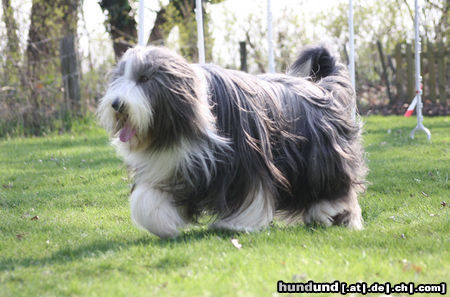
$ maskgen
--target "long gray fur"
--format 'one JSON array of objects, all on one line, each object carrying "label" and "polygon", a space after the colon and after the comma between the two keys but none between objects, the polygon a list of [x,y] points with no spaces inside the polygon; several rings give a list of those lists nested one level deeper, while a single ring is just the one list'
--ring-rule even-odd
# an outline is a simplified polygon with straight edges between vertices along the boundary
[{"label": "long gray fur", "polygon": [[[207,133],[197,107],[201,94],[201,84],[192,66],[182,58],[163,48],[151,47],[137,53],[130,51],[118,65],[113,75],[113,82],[124,73],[126,60],[136,54],[141,56],[132,64],[133,78],[148,99],[153,111],[151,124],[147,130],[149,142],[145,144],[147,153],[151,154],[178,146],[184,141],[202,148],[200,153],[193,153],[188,168],[180,166],[173,175],[158,186],[160,190],[171,194],[178,207],[184,210],[183,216],[188,220],[195,220],[205,211],[220,220],[234,215],[251,203],[252,193],[262,186],[276,211],[296,218],[320,201],[333,201],[364,190],[366,169],[361,141],[361,123],[352,119],[351,110],[355,103],[355,95],[345,67],[323,47],[308,48],[299,55],[287,74],[268,74],[256,76],[233,70],[227,70],[215,65],[205,65],[201,67],[207,83],[207,99],[213,115],[217,136],[225,141],[216,141]],[[136,175],[143,174],[139,168],[130,168]],[[138,83],[143,74],[149,79],[143,83]]]}]

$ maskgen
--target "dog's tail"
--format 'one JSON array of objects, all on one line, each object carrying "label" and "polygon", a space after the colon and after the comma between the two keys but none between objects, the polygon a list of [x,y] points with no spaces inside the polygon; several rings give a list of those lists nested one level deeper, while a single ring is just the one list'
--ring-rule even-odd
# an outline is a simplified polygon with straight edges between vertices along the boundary
[{"label": "dog's tail", "polygon": [[331,54],[329,50],[324,46],[310,46],[305,48],[304,48],[298,57],[295,61],[290,67],[288,71],[288,75],[300,77],[310,77],[314,81],[318,81],[325,77],[332,75],[336,75],[341,69],[341,64],[337,63],[337,58]]},{"label": "dog's tail", "polygon": [[338,57],[331,54],[329,49],[325,46],[311,46],[304,49],[296,60],[291,66],[287,74],[292,76],[309,78],[310,79],[324,89],[332,93],[334,98],[348,110],[352,110],[355,103],[356,105],[354,89],[352,85],[347,67],[338,61]]}]

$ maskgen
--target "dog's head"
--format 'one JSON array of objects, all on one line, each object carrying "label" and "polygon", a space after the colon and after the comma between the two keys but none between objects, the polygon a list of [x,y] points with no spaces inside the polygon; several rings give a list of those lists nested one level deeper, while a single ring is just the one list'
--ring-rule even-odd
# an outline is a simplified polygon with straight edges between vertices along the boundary
[{"label": "dog's head", "polygon": [[178,141],[183,137],[195,136],[207,128],[209,121],[208,116],[209,112],[206,101],[206,91],[198,71],[183,58],[167,49],[156,47],[137,47],[127,51],[113,70],[110,84],[98,107],[98,116],[101,123],[113,138],[119,138],[122,142],[131,144],[133,148],[163,147],[168,146]]}]

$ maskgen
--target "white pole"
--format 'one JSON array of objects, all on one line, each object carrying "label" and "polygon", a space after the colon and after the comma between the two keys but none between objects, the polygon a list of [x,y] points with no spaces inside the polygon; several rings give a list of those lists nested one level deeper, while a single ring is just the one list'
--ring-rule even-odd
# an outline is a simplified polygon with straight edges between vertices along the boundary
[{"label": "white pole", "polygon": [[416,131],[424,131],[429,141],[431,138],[431,134],[429,130],[423,125],[423,121],[422,108],[423,106],[421,98],[422,94],[421,82],[422,80],[420,66],[420,60],[421,44],[419,28],[420,26],[420,7],[418,1],[419,0],[415,0],[415,61],[415,72],[416,94],[415,96],[416,102],[417,125],[411,132],[410,136],[413,140]]},{"label": "white pole", "polygon": [[355,89],[355,70],[354,49],[354,33],[353,12],[353,1],[349,0],[349,20],[348,18],[349,26],[349,45],[350,49],[349,56],[349,68],[351,80],[353,86]]},{"label": "white pole", "polygon": [[[349,69],[351,81],[353,87],[356,93],[355,78],[355,65],[354,50],[355,52],[354,45],[354,32],[353,11],[353,1],[349,0],[349,13],[348,17],[349,29]],[[356,102],[355,104],[352,108],[352,118],[356,120]]]},{"label": "white pole", "polygon": [[145,46],[144,33],[144,0],[139,0],[139,14],[138,33],[138,45],[141,46]]},{"label": "white pole", "polygon": [[274,51],[273,47],[272,30],[272,15],[271,4],[271,0],[267,0],[267,16],[268,36],[268,58],[269,70],[270,74],[275,72]]},{"label": "white pole", "polygon": [[196,10],[195,10],[197,25],[198,40],[197,41],[199,59],[199,63],[201,64],[205,64],[205,51],[204,40],[203,25],[202,4],[202,0],[196,0]]}]

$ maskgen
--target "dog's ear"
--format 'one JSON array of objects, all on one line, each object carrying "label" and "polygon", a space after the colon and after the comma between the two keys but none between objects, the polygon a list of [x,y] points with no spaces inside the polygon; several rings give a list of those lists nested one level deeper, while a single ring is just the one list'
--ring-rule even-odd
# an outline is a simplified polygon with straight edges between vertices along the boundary
[{"label": "dog's ear", "polygon": [[151,138],[152,146],[157,147],[167,147],[179,141],[183,138],[193,138],[197,137],[202,133],[201,120],[199,120],[198,107],[200,103],[201,89],[200,82],[192,66],[184,59],[178,55],[172,54],[162,53],[155,62],[158,66],[156,71],[152,78],[146,85],[148,89],[147,93],[151,101],[154,117],[151,129]]}]

